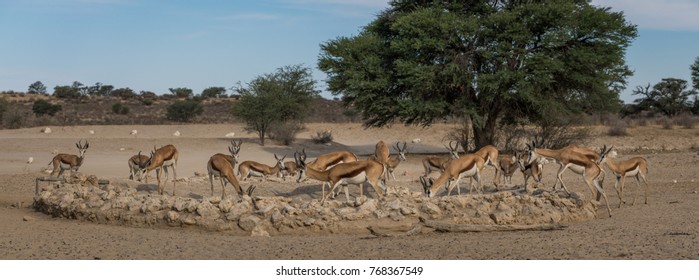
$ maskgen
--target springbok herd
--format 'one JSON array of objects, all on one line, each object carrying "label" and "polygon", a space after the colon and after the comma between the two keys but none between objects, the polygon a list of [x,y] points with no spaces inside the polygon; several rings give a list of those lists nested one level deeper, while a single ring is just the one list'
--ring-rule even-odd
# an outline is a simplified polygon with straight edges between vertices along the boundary
[{"label": "springbok herd", "polygon": [[[501,174],[506,184],[510,183],[515,170],[520,170],[525,178],[524,189],[527,191],[529,178],[533,178],[535,185],[541,184],[543,165],[552,160],[560,165],[553,191],[559,183],[565,192],[569,193],[562,179],[562,172],[569,169],[582,176],[591,193],[597,200],[604,197],[611,218],[611,210],[602,186],[606,172],[601,165],[605,165],[617,177],[614,187],[620,199],[619,208],[625,201],[623,197],[624,181],[626,177],[634,177],[638,188],[642,178],[645,185],[645,201],[647,205],[647,160],[640,156],[621,161],[612,160],[617,154],[613,147],[609,148],[605,145],[599,152],[583,147],[572,145],[556,150],[537,147],[535,143],[527,144],[524,150],[501,155],[494,146],[488,145],[471,154],[458,155],[456,143],[450,142],[446,147],[449,152],[447,157],[429,156],[423,159],[424,174],[419,179],[427,196],[433,198],[442,187],[449,196],[455,186],[460,196],[459,182],[464,176],[476,181],[476,192],[482,193],[480,172],[487,164],[495,169],[493,185],[498,189]],[[359,160],[354,153],[347,151],[337,151],[318,156],[315,160],[308,162],[305,150],[294,153],[294,161],[284,161],[285,157],[274,155],[276,162],[273,167],[254,161],[238,162],[242,141],[231,141],[227,154],[218,153],[210,157],[207,167],[212,197],[214,193],[213,177],[218,177],[222,186],[222,198],[226,197],[225,186],[229,183],[234,186],[239,196],[251,195],[256,187],[251,185],[245,192],[237,179],[247,180],[251,176],[266,178],[272,174],[279,177],[296,176],[299,183],[306,177],[323,182],[321,204],[341,185],[349,201],[348,184],[360,185],[360,196],[363,190],[362,184],[368,182],[379,197],[387,192],[386,181],[390,175],[395,180],[394,172],[402,160],[406,160],[407,143],[396,143],[394,147],[398,154],[391,156],[388,146],[382,141],[377,142],[374,153],[366,160]],[[169,167],[173,173],[173,197],[176,191],[176,168],[179,155],[174,145],[166,145],[152,150],[149,157],[139,153],[128,160],[130,175],[128,179],[142,181],[144,177],[147,183],[149,173],[155,169],[158,193],[162,195],[165,190],[160,181],[163,171],[167,182]],[[78,155],[66,154],[57,154],[49,164],[53,164],[52,176],[61,176],[66,169],[75,173],[82,164],[89,142],[77,141]],[[429,177],[432,172],[441,173],[436,179]],[[238,163],[238,173],[234,175],[234,167]],[[469,195],[474,187],[472,180],[469,189]],[[325,188],[326,183],[330,187],[326,195]]]}]

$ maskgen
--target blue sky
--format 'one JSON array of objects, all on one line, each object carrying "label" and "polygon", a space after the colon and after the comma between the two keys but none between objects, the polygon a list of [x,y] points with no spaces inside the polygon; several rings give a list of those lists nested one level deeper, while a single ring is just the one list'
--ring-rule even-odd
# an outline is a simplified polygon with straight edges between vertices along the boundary
[{"label": "blue sky", "polygon": [[[29,85],[38,80],[43,82],[51,93],[55,85],[70,85],[74,80],[89,85],[99,82],[117,87],[129,87],[137,91],[148,90],[159,94],[168,92],[168,88],[187,87],[198,93],[211,85],[229,88],[239,82],[246,83],[259,75],[272,72],[285,65],[301,64],[312,68],[321,90],[325,89],[325,74],[316,68],[320,44],[337,37],[354,35],[388,5],[386,0],[316,0],[200,1],[88,0],[30,0],[16,1],[0,0],[0,90],[26,91]],[[608,6],[627,15],[627,19],[639,27],[639,35],[627,52],[627,62],[635,73],[621,99],[632,102],[631,90],[639,85],[653,84],[668,76],[690,80],[689,67],[699,53],[699,1],[681,0],[593,0],[593,4]]]}]

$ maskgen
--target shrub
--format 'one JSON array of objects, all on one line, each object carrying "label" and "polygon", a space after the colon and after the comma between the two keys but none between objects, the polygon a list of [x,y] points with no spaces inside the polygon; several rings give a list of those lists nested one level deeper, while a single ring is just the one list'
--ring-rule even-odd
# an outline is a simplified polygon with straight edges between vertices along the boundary
[{"label": "shrub", "polygon": [[184,122],[189,122],[195,117],[203,113],[203,107],[199,102],[191,100],[177,100],[172,104],[167,107],[167,119],[175,121]]},{"label": "shrub", "polygon": [[3,117],[5,113],[8,109],[10,105],[9,104],[9,103],[5,97],[1,97],[3,98],[0,98],[0,123],[3,119]]},{"label": "shrub", "polygon": [[3,119],[3,126],[10,129],[16,129],[21,128],[24,124],[24,118],[20,113],[16,112],[13,112],[9,114]]},{"label": "shrub", "polygon": [[36,100],[33,104],[32,109],[33,112],[37,117],[40,116],[46,115],[53,116],[58,112],[62,110],[62,106],[57,104],[53,104],[45,100],[41,99],[40,100]]},{"label": "shrub", "polygon": [[325,130],[323,131],[317,131],[315,136],[312,136],[312,141],[317,144],[324,144],[331,143],[333,140],[332,131],[330,130]]},{"label": "shrub", "polygon": [[270,138],[276,140],[278,144],[285,145],[287,146],[294,142],[298,133],[303,130],[303,126],[298,123],[289,122],[285,123],[276,123],[271,127],[270,134]]},{"label": "shrub", "polygon": [[627,131],[627,125],[625,122],[619,121],[615,121],[609,125],[607,133],[608,136],[627,136],[629,135]]},{"label": "shrub", "polygon": [[686,129],[692,129],[696,126],[697,120],[697,118],[689,114],[680,114],[675,120],[676,123]]},{"label": "shrub", "polygon": [[143,105],[148,106],[150,106],[154,103],[153,100],[149,99],[144,99],[141,101]]},{"label": "shrub", "polygon": [[125,115],[129,113],[130,109],[124,105],[120,103],[115,103],[112,105],[112,109],[113,113],[118,114]]},{"label": "shrub", "polygon": [[659,122],[661,125],[663,129],[673,129],[674,123],[675,122],[671,119],[666,117],[659,119]]}]

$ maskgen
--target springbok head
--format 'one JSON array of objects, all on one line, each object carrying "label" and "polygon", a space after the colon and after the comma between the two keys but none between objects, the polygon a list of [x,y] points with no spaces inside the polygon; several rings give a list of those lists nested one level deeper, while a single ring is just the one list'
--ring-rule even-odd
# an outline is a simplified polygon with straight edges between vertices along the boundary
[{"label": "springbok head", "polygon": [[79,157],[82,158],[83,158],[86,151],[89,147],[89,144],[87,140],[86,139],[84,144],[81,143],[82,140],[78,140],[80,141],[76,143],[76,147],[78,148],[79,152]]},{"label": "springbok head", "polygon": [[400,146],[400,142],[396,142],[395,146],[394,146],[398,153],[399,158],[401,161],[405,161],[407,160],[405,156],[405,154],[407,150],[407,143],[405,142],[402,143],[402,147]]},{"label": "springbok head", "polygon": [[234,163],[237,164],[239,159],[239,154],[241,147],[242,143],[242,139],[238,142],[234,141],[231,141],[231,145],[228,149],[230,153],[234,160],[233,164]]},{"label": "springbok head", "polygon": [[304,178],[306,170],[306,160],[307,156],[304,148],[301,153],[295,152],[294,154],[295,162],[297,166],[298,170],[298,174],[297,183],[298,183]]},{"label": "springbok head", "polygon": [[452,159],[458,159],[459,157],[457,150],[458,150],[458,143],[455,141],[450,141],[449,146],[444,145],[446,146],[445,147],[449,152],[450,155]]},{"label": "springbok head", "polygon": [[276,166],[278,167],[280,171],[283,170],[287,169],[286,168],[283,162],[284,158],[285,160],[286,155],[280,158],[279,158],[275,153],[274,156],[277,162],[276,161]]}]

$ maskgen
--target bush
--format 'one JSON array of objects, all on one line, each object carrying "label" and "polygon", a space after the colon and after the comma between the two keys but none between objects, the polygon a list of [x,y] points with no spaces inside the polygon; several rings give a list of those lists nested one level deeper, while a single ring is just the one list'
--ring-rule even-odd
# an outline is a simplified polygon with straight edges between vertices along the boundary
[{"label": "bush", "polygon": [[324,131],[317,131],[315,136],[312,136],[312,141],[317,144],[324,144],[331,143],[333,140],[332,131],[330,130],[326,130]]},{"label": "bush", "polygon": [[62,110],[62,106],[57,104],[53,104],[45,100],[41,99],[40,100],[36,100],[33,104],[32,109],[33,112],[37,117],[40,116],[46,115],[53,116],[58,112]]},{"label": "bush", "polygon": [[10,105],[6,98],[2,97],[1,99],[0,97],[0,123],[3,119],[3,117],[5,113],[8,109]]},{"label": "bush", "polygon": [[177,100],[172,104],[167,107],[167,119],[175,121],[184,122],[189,122],[195,117],[203,113],[203,106],[199,102],[191,100]]},{"label": "bush", "polygon": [[3,126],[10,129],[16,129],[21,128],[24,124],[24,118],[20,113],[16,112],[13,112],[9,114],[3,119]]},{"label": "bush", "polygon": [[697,122],[697,118],[689,114],[681,114],[675,119],[676,123],[686,129],[692,129],[696,126]]},{"label": "bush", "polygon": [[148,106],[150,106],[154,103],[153,100],[149,99],[144,99],[141,101],[143,105]]},{"label": "bush", "polygon": [[285,145],[287,146],[294,142],[298,133],[303,130],[303,126],[298,123],[292,123],[286,122],[288,123],[277,123],[272,126],[270,132],[270,138],[276,140],[278,144]]},{"label": "bush", "polygon": [[610,124],[607,133],[608,136],[627,136],[629,135],[627,131],[627,125],[625,122],[619,121],[614,121],[614,122]]},{"label": "bush", "polygon": [[113,113],[118,114],[125,115],[129,113],[130,109],[124,105],[120,103],[115,103],[112,105],[112,109]]}]

